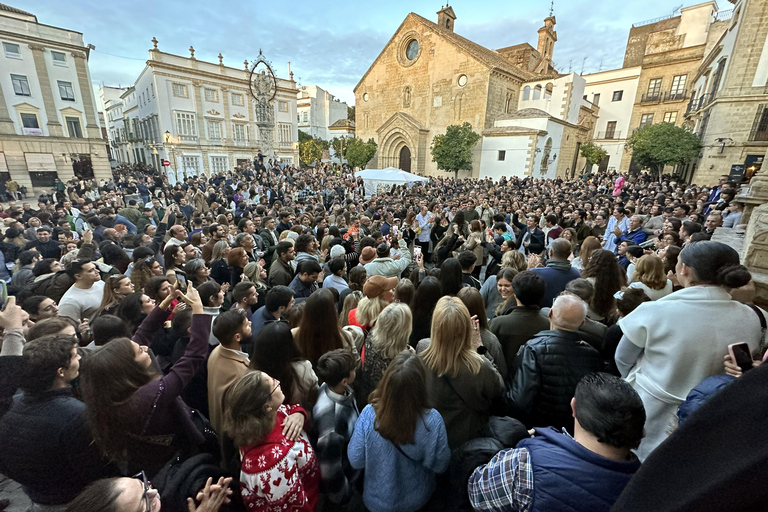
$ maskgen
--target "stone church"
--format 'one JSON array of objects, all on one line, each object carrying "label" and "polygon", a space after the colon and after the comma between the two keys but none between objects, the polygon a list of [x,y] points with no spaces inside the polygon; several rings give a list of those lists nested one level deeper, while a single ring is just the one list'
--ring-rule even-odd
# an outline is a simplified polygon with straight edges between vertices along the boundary
[{"label": "stone church", "polygon": [[355,88],[357,136],[364,140],[372,138],[378,143],[377,153],[368,168],[394,167],[424,175],[441,173],[432,160],[430,148],[434,136],[445,133],[447,126],[469,122],[482,137],[473,151],[473,171],[458,174],[461,177],[485,177],[518,176],[551,177],[571,174],[585,165],[578,155],[579,145],[587,141],[599,109],[584,99],[584,81],[578,74],[558,74],[552,59],[557,34],[555,30],[556,18],[550,13],[539,30],[537,49],[525,43],[494,50],[488,49],[454,33],[456,15],[452,7],[446,6],[438,12],[437,24],[414,13],[408,15]]}]

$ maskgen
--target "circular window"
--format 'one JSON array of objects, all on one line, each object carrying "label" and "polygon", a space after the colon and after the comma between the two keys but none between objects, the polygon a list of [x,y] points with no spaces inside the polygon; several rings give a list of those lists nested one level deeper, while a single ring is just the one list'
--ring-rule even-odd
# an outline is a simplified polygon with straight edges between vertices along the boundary
[{"label": "circular window", "polygon": [[369,97],[368,93],[364,93],[363,98],[363,99],[366,103],[369,99]]},{"label": "circular window", "polygon": [[406,49],[406,56],[408,60],[412,61],[418,56],[419,48],[419,44],[417,40],[413,39],[408,42]]},{"label": "circular window", "polygon": [[468,80],[466,75],[463,74],[458,77],[458,81],[457,82],[460,87],[464,87],[466,85]]}]

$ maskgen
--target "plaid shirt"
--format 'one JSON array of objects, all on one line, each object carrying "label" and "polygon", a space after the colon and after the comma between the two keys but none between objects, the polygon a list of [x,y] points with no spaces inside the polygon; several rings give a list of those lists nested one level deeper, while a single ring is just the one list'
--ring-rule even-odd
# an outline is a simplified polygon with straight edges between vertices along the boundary
[{"label": "plaid shirt", "polygon": [[475,469],[469,480],[468,487],[470,502],[475,510],[488,510],[510,512],[526,512],[530,507],[533,494],[533,469],[530,463],[529,453],[526,448],[502,450],[486,464]]}]

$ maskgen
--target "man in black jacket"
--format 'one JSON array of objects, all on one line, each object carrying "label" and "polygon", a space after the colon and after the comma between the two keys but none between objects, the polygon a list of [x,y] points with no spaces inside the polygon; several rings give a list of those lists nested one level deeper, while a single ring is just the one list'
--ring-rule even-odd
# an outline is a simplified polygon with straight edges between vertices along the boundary
[{"label": "man in black jacket", "polygon": [[0,421],[0,436],[3,440],[3,448],[0,452],[0,472],[20,483],[26,493],[35,504],[50,506],[66,505],[90,482],[108,475],[108,466],[101,457],[86,422],[84,404],[73,396],[70,384],[78,375],[80,358],[74,338],[70,335],[54,334],[41,337],[27,344],[23,351],[23,377],[19,383],[24,394],[16,397],[10,409]]},{"label": "man in black jacket", "polygon": [[520,348],[516,358],[514,375],[507,396],[510,403],[509,415],[522,421],[529,427],[540,426],[552,426],[558,429],[565,428],[572,432],[574,422],[570,405],[577,383],[588,373],[602,371],[602,361],[599,352],[581,339],[578,330],[586,318],[587,304],[577,296],[570,294],[563,294],[556,298],[549,313],[550,330],[542,331]]},{"label": "man in black jacket", "polygon": [[541,254],[545,248],[545,237],[544,232],[538,227],[538,219],[535,214],[528,214],[525,225],[518,221],[518,213],[514,213],[512,218],[513,224],[522,231],[517,238],[516,248],[522,252],[527,256],[531,254]]},{"label": "man in black jacket", "polygon": [[25,248],[25,250],[35,249],[45,258],[55,258],[57,259],[61,257],[61,249],[58,241],[53,240],[51,236],[51,230],[44,226],[37,229],[37,240],[29,242]]}]

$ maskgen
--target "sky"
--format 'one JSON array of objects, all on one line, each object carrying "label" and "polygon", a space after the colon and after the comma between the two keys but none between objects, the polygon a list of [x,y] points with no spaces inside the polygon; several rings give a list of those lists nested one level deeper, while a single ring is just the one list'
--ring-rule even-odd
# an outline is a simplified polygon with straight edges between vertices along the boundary
[{"label": "sky", "polygon": [[[279,76],[286,78],[288,60],[298,85],[318,85],[350,105],[354,104],[354,88],[410,11],[435,22],[442,1],[413,0],[294,2],[266,2],[262,0],[221,2],[198,0],[173,1],[135,0],[128,2],[121,0],[2,0],[7,4],[34,13],[42,23],[82,32],[85,43],[96,45],[89,64],[94,86],[131,86],[145,65],[153,36],[158,39],[160,51],[187,56],[189,45],[194,46],[197,60],[218,62],[217,55],[222,52],[225,65],[241,68],[245,59],[254,60],[261,49]],[[659,0],[557,0],[554,6],[558,39],[553,57],[559,72],[591,73],[621,67],[628,33],[633,23],[669,15],[682,4]],[[550,9],[549,1],[454,0],[451,4],[457,16],[455,32],[488,48],[500,48],[526,42],[536,47],[537,31]],[[730,6],[723,0],[721,8],[726,10]]]}]

